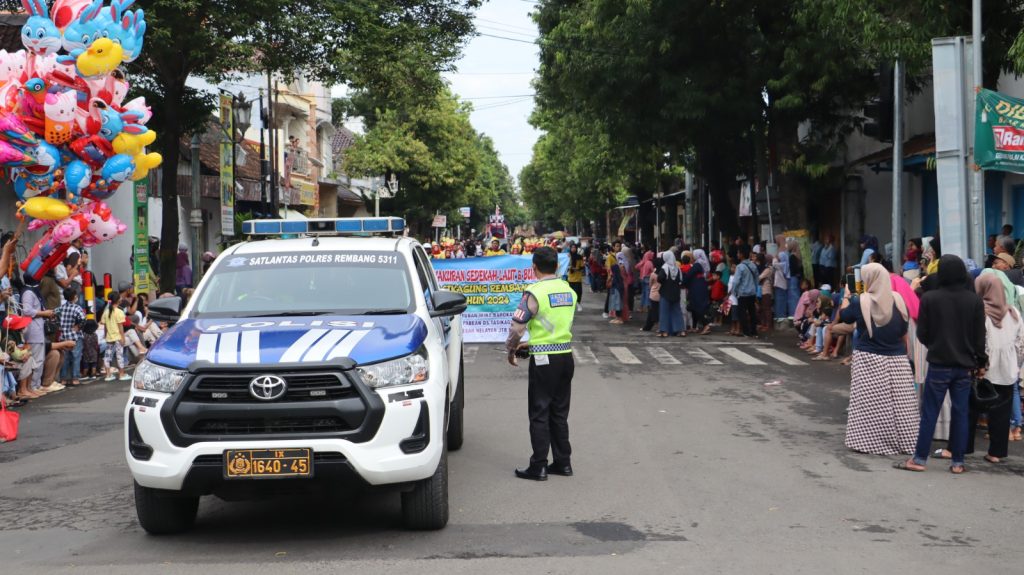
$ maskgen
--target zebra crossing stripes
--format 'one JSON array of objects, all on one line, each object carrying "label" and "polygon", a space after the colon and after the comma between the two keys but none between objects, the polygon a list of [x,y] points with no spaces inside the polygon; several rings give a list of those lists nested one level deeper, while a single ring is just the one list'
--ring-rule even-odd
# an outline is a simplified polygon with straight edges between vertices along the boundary
[{"label": "zebra crossing stripes", "polygon": [[756,348],[756,351],[775,359],[787,365],[791,365],[795,366],[802,365],[807,365],[806,363],[780,351],[773,348]]},{"label": "zebra crossing stripes", "polygon": [[582,365],[591,364],[599,364],[600,362],[590,346],[580,345],[574,345],[573,350],[573,354],[575,362]]},{"label": "zebra crossing stripes", "polygon": [[630,365],[638,365],[642,363],[634,354],[624,347],[609,347],[608,349],[612,354],[620,363]]},{"label": "zebra crossing stripes", "polygon": [[[601,355],[606,357],[606,362],[628,365],[639,365],[656,363],[664,366],[691,365],[721,366],[734,360],[744,365],[757,366],[770,365],[766,361],[733,347],[694,347],[684,346],[673,349],[659,346],[645,346],[635,353],[625,346],[608,346]],[[786,366],[807,366],[808,364],[780,350],[770,347],[751,347],[746,350],[753,350]],[[572,354],[577,365],[599,365],[601,361],[593,346],[574,343]],[[479,345],[466,345],[464,349],[464,364],[469,365],[475,364],[479,356]],[[241,333],[242,345],[241,356],[244,364],[246,331]],[[359,331],[342,340],[342,344],[354,338],[358,339]],[[711,352],[725,354],[727,361],[716,358]],[[205,345],[201,338],[200,349]],[[212,353],[216,354],[216,346]]]},{"label": "zebra crossing stripes", "polygon": [[745,365],[766,365],[765,362],[739,350],[739,349],[731,347],[720,347],[718,350]]},{"label": "zebra crossing stripes", "polygon": [[699,348],[692,348],[686,350],[689,355],[706,365],[724,365],[720,360],[716,359],[705,351]]},{"label": "zebra crossing stripes", "polygon": [[681,362],[677,359],[669,352],[665,348],[659,347],[647,347],[646,350],[655,360],[664,365],[679,365]]}]

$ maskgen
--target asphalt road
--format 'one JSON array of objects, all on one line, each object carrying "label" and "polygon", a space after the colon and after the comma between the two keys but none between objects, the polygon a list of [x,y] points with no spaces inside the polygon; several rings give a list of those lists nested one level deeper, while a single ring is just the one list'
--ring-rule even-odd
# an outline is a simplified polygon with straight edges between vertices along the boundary
[{"label": "asphalt road", "polygon": [[55,394],[22,409],[22,437],[0,447],[0,569],[4,573],[392,573],[397,571],[421,573],[910,573],[1017,572],[1024,557],[1017,542],[1024,505],[1020,494],[1024,469],[1021,445],[1013,444],[1011,461],[997,468],[972,455],[969,474],[954,477],[937,461],[922,475],[892,470],[890,458],[854,454],[842,447],[849,371],[836,365],[805,362],[788,334],[757,342],[721,336],[660,341],[632,326],[610,327],[588,308],[577,322],[577,365],[571,418],[576,476],[537,483],[514,479],[512,470],[528,458],[525,369],[506,366],[499,344],[467,345],[467,441],[450,459],[451,524],[440,532],[412,533],[401,530],[397,494],[339,495],[327,501],[290,497],[270,501],[231,503],[204,497],[195,531],[178,537],[149,537],[136,525],[129,473],[123,459],[120,414],[127,394],[123,383],[102,383]]}]

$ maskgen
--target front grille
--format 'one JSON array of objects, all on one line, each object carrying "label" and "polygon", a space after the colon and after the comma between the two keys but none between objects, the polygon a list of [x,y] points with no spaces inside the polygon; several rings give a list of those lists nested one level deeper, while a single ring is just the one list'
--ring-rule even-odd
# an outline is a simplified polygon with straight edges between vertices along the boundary
[{"label": "front grille", "polygon": [[[287,383],[288,389],[286,394],[276,402],[299,402],[341,399],[358,396],[356,391],[346,379],[336,373],[303,373],[301,374],[281,374]],[[199,375],[190,384],[185,398],[193,401],[235,403],[267,403],[253,397],[250,393],[249,383],[257,374],[251,375]]]},{"label": "front grille", "polygon": [[192,433],[206,435],[234,435],[320,432],[338,432],[352,430],[340,418],[330,417],[292,417],[286,418],[215,419],[202,419],[192,429]]}]

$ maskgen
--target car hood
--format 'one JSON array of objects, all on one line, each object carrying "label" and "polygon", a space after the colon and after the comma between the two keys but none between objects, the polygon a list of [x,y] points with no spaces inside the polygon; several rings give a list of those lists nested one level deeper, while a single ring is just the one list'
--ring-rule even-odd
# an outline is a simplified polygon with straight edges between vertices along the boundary
[{"label": "car hood", "polygon": [[427,334],[426,324],[413,314],[390,316],[337,316],[241,318],[182,320],[175,325],[149,350],[147,357],[151,362],[183,370],[196,360],[216,364],[236,364],[318,363],[348,356],[358,364],[368,364],[404,356],[414,352],[423,344]]}]

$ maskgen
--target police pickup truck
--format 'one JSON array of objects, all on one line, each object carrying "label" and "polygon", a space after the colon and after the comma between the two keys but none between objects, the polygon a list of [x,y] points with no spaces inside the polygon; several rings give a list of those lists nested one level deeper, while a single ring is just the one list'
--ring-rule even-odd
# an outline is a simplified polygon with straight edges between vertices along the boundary
[{"label": "police pickup truck", "polygon": [[403,522],[410,529],[440,529],[448,520],[447,451],[462,447],[464,395],[461,314],[467,306],[463,295],[439,289],[429,258],[417,241],[400,236],[406,224],[400,217],[246,221],[242,232],[251,239],[221,253],[186,304],[176,297],[153,301],[149,315],[175,323],[138,364],[124,415],[126,456],[133,477],[137,517],[147,533],[160,534],[187,531],[195,521],[200,496],[213,494],[225,499],[258,498],[287,491],[336,492],[371,486],[387,486],[401,492]]}]

